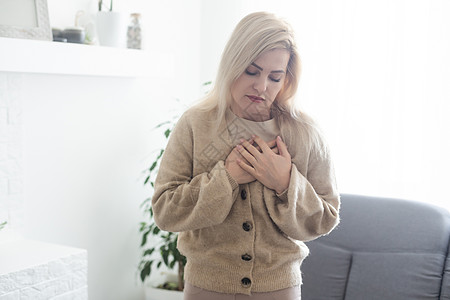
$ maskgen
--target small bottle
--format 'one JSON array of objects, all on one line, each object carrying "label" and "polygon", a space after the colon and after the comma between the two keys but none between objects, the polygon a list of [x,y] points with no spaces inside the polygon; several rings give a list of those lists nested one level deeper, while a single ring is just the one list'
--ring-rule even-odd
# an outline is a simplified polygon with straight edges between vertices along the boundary
[{"label": "small bottle", "polygon": [[141,31],[140,18],[140,14],[138,13],[132,13],[130,16],[130,23],[127,30],[127,48],[134,49],[141,49]]}]

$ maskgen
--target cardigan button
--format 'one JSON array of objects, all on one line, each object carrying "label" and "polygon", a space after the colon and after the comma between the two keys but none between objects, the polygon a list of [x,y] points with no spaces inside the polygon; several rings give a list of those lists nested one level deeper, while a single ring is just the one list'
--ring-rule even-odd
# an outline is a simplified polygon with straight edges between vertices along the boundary
[{"label": "cardigan button", "polygon": [[245,254],[241,256],[241,259],[245,261],[250,261],[252,258],[252,256],[248,254]]},{"label": "cardigan button", "polygon": [[245,277],[241,279],[241,282],[243,286],[247,288],[250,287],[251,283],[251,280],[249,278]]},{"label": "cardigan button", "polygon": [[244,188],[241,192],[241,196],[242,200],[246,200],[247,196],[247,193],[245,189]]},{"label": "cardigan button", "polygon": [[249,231],[253,228],[252,224],[249,222],[244,222],[242,226],[243,230],[248,232]]}]

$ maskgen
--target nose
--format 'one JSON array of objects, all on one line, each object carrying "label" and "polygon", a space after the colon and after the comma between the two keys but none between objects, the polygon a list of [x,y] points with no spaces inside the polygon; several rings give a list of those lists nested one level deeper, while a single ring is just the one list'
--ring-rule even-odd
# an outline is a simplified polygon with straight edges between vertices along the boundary
[{"label": "nose", "polygon": [[258,76],[255,80],[253,86],[253,88],[259,93],[257,94],[261,94],[266,91],[267,87],[267,78],[266,78],[263,76]]}]

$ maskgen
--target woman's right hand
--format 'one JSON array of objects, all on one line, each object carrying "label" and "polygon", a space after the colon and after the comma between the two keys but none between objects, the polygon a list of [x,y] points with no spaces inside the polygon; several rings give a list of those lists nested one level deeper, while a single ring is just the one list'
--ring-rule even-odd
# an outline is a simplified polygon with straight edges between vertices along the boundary
[{"label": "woman's right hand", "polygon": [[[250,174],[241,167],[239,165],[236,160],[239,159],[244,162],[250,166],[250,164],[239,152],[234,146],[233,149],[228,156],[225,161],[225,166],[227,170],[233,179],[239,184],[244,184],[252,182],[256,180],[254,176]],[[276,146],[276,139],[267,143],[274,153],[278,154],[278,149]],[[250,139],[248,143],[253,144],[253,139]],[[261,150],[257,147],[260,152]]]},{"label": "woman's right hand", "polygon": [[252,182],[256,180],[254,176],[250,174],[246,171],[237,163],[237,159],[239,159],[244,162],[248,163],[242,155],[237,151],[236,147],[233,147],[233,149],[228,156],[225,161],[225,166],[228,172],[235,181],[239,184],[244,184]]}]

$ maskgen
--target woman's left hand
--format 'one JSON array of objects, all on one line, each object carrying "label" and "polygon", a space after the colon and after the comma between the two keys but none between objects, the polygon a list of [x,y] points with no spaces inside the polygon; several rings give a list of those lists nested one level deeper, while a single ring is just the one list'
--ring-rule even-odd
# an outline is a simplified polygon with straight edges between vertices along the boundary
[{"label": "woman's left hand", "polygon": [[241,145],[237,145],[236,147],[243,157],[247,160],[249,164],[239,159],[238,162],[239,166],[252,175],[266,187],[275,191],[280,194],[288,188],[290,179],[291,165],[291,157],[284,142],[282,141],[280,137],[277,137],[276,141],[279,154],[277,154],[268,146],[266,142],[256,135],[253,139],[257,144],[261,150],[261,152],[254,146],[245,140],[241,140]]}]

